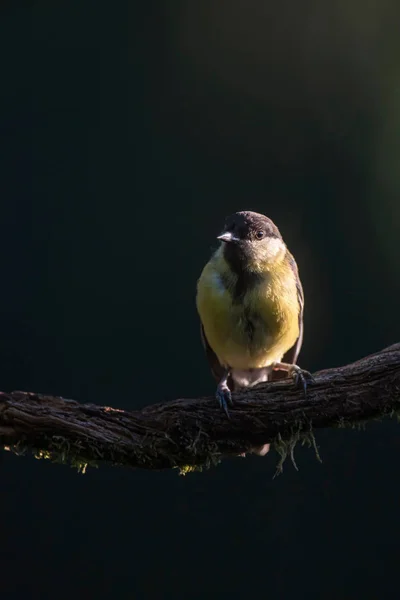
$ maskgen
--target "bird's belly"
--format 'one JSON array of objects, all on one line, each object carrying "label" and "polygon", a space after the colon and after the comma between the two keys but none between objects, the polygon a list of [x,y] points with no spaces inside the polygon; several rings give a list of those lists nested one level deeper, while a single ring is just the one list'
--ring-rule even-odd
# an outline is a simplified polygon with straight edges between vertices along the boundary
[{"label": "bird's belly", "polygon": [[270,380],[270,377],[273,370],[272,366],[268,366],[261,368],[244,370],[232,369],[231,374],[236,388],[245,387],[252,387],[257,384],[263,382]]},{"label": "bird's belly", "polygon": [[[239,370],[258,369],[267,367],[276,361],[280,361],[285,352],[295,343],[298,336],[298,312],[295,307],[282,307],[264,299],[254,307],[243,305],[237,305],[223,306],[217,302],[210,310],[200,311],[205,332],[208,342],[216,354],[221,364]],[[213,303],[210,297],[209,302]]]}]

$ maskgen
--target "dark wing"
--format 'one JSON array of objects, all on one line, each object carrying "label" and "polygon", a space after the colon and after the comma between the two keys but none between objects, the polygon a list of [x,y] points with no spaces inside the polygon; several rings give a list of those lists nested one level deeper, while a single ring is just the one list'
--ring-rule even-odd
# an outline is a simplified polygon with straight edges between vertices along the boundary
[{"label": "dark wing", "polygon": [[225,373],[225,369],[221,365],[216,355],[209,344],[205,334],[203,326],[201,322],[200,327],[200,331],[201,339],[211,371],[215,379],[219,382]]},{"label": "dark wing", "polygon": [[[206,337],[202,323],[200,323],[200,333],[201,339],[211,371],[214,378],[219,383],[226,374],[226,368],[221,365],[215,353],[210,346]],[[230,374],[227,381],[228,386],[231,391],[235,391],[235,384]]]},{"label": "dark wing", "polygon": [[290,256],[291,260],[290,263],[296,278],[297,297],[298,299],[300,309],[299,312],[299,335],[296,342],[292,348],[287,351],[282,360],[284,362],[291,364],[296,364],[301,348],[303,340],[303,331],[304,295],[302,285],[299,277],[297,265],[293,257]]},{"label": "dark wing", "polygon": [[[295,275],[296,280],[297,296],[300,308],[299,313],[299,335],[295,343],[285,354],[282,359],[282,363],[296,364],[301,348],[303,340],[303,329],[304,295],[302,285],[299,276],[297,264],[291,254],[288,251],[288,255],[291,267]],[[288,375],[281,371],[274,371],[271,375],[271,380],[276,380],[284,378]]]}]

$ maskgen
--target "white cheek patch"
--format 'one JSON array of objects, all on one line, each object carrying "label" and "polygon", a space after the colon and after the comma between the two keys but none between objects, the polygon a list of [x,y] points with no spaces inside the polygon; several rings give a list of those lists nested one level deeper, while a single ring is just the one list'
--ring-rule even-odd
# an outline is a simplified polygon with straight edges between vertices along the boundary
[{"label": "white cheek patch", "polygon": [[276,256],[284,251],[285,247],[284,243],[281,239],[270,237],[272,238],[267,238],[261,241],[251,241],[251,243],[254,259],[256,262],[260,260],[261,262],[265,261],[269,262],[274,260]]},{"label": "white cheek patch", "polygon": [[284,244],[281,239],[277,238],[271,238],[268,240],[267,247],[267,251],[269,256],[274,257],[283,250],[284,246]]}]

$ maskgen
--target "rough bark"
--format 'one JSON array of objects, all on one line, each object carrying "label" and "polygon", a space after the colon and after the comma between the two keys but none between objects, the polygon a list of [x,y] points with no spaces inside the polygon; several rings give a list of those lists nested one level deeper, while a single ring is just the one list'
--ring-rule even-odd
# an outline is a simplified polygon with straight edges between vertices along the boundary
[{"label": "rough bark", "polygon": [[72,464],[82,468],[87,464],[98,464],[102,462],[146,469],[180,468],[209,466],[216,463],[224,456],[235,456],[270,441],[283,454],[291,451],[295,442],[302,439],[314,440],[313,431],[317,428],[344,426],[400,412],[400,343],[395,345],[346,366],[324,370],[314,374],[315,383],[309,386],[307,396],[289,381],[261,385],[254,389],[234,394],[234,404],[229,421],[212,398],[180,399],[170,402],[151,405],[140,411],[129,412],[115,408],[98,406],[52,396],[18,391],[0,394],[0,444],[18,454],[32,449],[36,456]]}]

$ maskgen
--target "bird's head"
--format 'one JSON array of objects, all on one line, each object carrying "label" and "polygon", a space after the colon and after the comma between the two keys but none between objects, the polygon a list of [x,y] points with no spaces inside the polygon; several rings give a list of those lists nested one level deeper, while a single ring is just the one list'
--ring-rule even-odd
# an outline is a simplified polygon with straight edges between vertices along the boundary
[{"label": "bird's head", "polygon": [[223,231],[217,238],[223,243],[223,255],[234,270],[243,269],[259,272],[266,269],[284,256],[286,248],[279,230],[269,218],[261,214],[249,211],[241,211],[227,217]]}]

